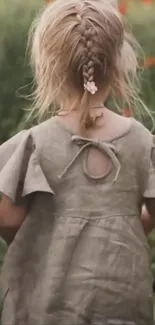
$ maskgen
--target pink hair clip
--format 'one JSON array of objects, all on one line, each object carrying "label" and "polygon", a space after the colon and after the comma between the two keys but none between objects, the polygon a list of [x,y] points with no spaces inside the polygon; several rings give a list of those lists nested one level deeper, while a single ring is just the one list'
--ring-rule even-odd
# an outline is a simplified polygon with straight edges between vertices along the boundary
[{"label": "pink hair clip", "polygon": [[96,86],[94,81],[89,81],[85,84],[84,85],[84,89],[91,93],[93,96],[98,90],[98,88]]}]

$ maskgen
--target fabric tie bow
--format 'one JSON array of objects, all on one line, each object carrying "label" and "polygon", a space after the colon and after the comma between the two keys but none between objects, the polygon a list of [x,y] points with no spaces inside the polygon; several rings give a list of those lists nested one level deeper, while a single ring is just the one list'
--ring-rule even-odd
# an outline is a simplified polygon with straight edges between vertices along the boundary
[{"label": "fabric tie bow", "polygon": [[[93,147],[99,149],[101,153],[103,153],[104,156],[105,154],[111,159],[112,163],[116,170],[116,174],[114,178],[113,183],[116,182],[120,172],[121,166],[116,154],[115,146],[112,144],[108,142],[99,141],[82,137],[83,136],[73,135],[71,139],[73,143],[75,143],[81,147],[77,153],[70,162],[59,177],[60,178],[62,178],[68,171],[72,166],[74,163],[85,150],[86,148]],[[89,177],[93,179],[101,179],[108,175],[107,174],[107,173],[98,177],[93,176],[89,174],[87,167],[87,163],[88,162],[84,161],[84,173]]]}]

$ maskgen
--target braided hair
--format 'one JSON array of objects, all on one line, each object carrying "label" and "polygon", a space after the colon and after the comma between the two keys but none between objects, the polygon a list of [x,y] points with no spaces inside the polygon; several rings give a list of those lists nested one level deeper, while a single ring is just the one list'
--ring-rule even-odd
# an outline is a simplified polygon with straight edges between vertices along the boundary
[{"label": "braided hair", "polygon": [[81,124],[83,129],[87,128],[92,127],[95,122],[91,117],[89,113],[89,107],[88,102],[89,94],[90,94],[94,95],[98,90],[98,89],[95,83],[94,76],[94,65],[93,50],[92,52],[93,46],[93,40],[96,34],[96,32],[92,26],[86,26],[88,25],[86,19],[79,13],[78,12],[76,17],[79,24],[81,28],[81,42],[83,46],[83,53],[84,57],[82,69],[84,91],[84,94],[81,103],[81,108],[82,112],[81,117]]}]

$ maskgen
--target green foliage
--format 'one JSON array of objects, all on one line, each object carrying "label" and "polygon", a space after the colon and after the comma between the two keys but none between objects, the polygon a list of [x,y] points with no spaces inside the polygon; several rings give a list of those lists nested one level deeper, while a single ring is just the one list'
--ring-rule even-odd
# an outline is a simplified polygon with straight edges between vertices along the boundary
[{"label": "green foliage", "polygon": [[[146,7],[148,6],[133,2],[132,1],[131,6],[129,13],[129,18],[132,28],[133,32],[141,46],[144,51],[144,55],[147,57],[155,57],[155,21],[154,17],[155,9],[155,3],[151,6]],[[144,69],[142,77],[142,91],[141,96],[151,111],[155,113],[155,90],[154,92],[155,86],[155,66]],[[151,248],[152,268],[152,273],[155,280],[155,230],[149,235],[149,243]],[[150,129],[151,127],[150,121],[145,122]]]},{"label": "green foliage", "polygon": [[150,234],[149,238],[149,242],[151,249],[151,255],[152,267],[152,272],[154,280],[155,278],[155,231],[154,231]]},{"label": "green foliage", "polygon": [[[139,2],[140,1],[131,1],[128,20],[132,28],[133,33],[136,37],[140,45],[143,52],[143,56],[150,57],[155,57],[155,21],[154,17],[155,9],[155,3],[150,6]],[[149,108],[154,114],[155,110],[155,90],[154,92],[155,84],[155,65],[149,68],[145,68],[141,76],[142,88],[141,97]],[[151,128],[149,121],[145,121],[148,127]]]},{"label": "green foliage", "polygon": [[[0,91],[0,140],[0,144],[13,134],[20,123],[23,116],[23,109],[27,108],[29,104],[27,101],[17,96],[17,91],[22,87],[30,83],[32,79],[31,74],[25,54],[26,50],[27,38],[29,28],[33,18],[37,9],[43,2],[36,0],[29,0],[25,1],[15,0],[0,0],[0,18],[1,22],[0,45],[0,74],[1,78]],[[19,91],[23,93],[30,91],[29,89],[21,90]]]},{"label": "green foliage", "polygon": [[0,267],[1,269],[1,264],[2,266],[4,256],[7,250],[7,246],[5,242],[1,237],[0,239]]}]

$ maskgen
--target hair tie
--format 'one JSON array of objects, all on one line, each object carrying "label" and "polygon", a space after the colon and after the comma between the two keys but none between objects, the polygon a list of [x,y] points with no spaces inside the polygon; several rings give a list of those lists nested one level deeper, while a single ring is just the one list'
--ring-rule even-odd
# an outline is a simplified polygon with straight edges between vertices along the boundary
[{"label": "hair tie", "polygon": [[94,81],[89,81],[85,84],[84,85],[84,89],[91,93],[93,96],[98,90],[97,86],[96,86]]}]

